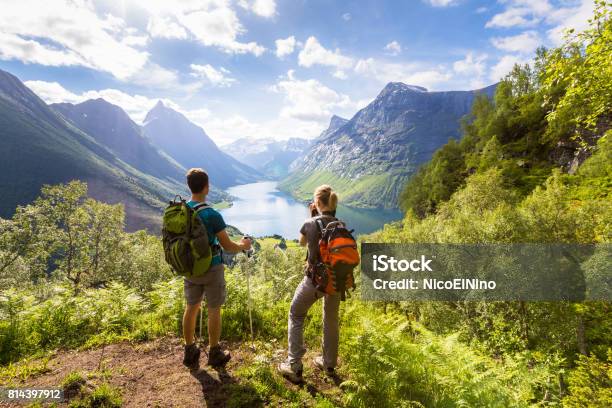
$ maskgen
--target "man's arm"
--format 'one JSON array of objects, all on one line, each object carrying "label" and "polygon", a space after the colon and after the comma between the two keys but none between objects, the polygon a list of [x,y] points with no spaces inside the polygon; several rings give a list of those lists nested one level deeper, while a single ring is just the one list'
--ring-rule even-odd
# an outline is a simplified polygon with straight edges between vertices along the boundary
[{"label": "man's arm", "polygon": [[219,232],[216,235],[219,240],[220,244],[226,252],[232,253],[236,253],[249,250],[251,246],[251,241],[247,238],[242,238],[239,243],[233,242],[229,237],[225,228]]},{"label": "man's arm", "polygon": [[305,235],[304,234],[300,234],[299,243],[302,246],[306,246],[307,244],[307,240]]}]

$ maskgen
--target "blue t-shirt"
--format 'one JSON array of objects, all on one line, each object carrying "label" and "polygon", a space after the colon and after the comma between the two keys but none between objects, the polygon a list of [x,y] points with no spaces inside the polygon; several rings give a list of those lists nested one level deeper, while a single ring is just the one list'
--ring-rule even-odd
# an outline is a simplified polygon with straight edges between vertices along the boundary
[{"label": "blue t-shirt", "polygon": [[[226,228],[226,224],[221,214],[216,210],[211,207],[207,207],[201,210],[200,210],[198,214],[206,227],[211,245],[219,245],[219,241],[216,235],[218,233]],[[223,263],[222,262],[222,258],[220,254],[213,256],[211,266]],[[189,201],[187,204],[193,209],[200,202],[194,201]]]}]

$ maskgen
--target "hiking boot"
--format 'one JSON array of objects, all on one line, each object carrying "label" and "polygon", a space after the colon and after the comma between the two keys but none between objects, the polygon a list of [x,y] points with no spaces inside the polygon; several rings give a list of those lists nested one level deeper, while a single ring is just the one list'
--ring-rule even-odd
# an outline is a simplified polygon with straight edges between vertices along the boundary
[{"label": "hiking boot", "polygon": [[221,348],[218,344],[217,346],[211,347],[208,354],[208,365],[215,367],[223,366],[231,359],[231,355],[229,351],[223,350]]},{"label": "hiking boot", "polygon": [[200,350],[196,343],[193,343],[189,345],[185,345],[183,364],[190,369],[199,369],[199,364]]},{"label": "hiking boot", "polygon": [[322,356],[318,356],[314,358],[314,363],[316,367],[323,371],[326,375],[331,377],[335,375],[335,369],[332,367],[326,367]]},{"label": "hiking boot", "polygon": [[303,382],[302,372],[303,374],[303,368],[301,363],[295,363],[291,364],[288,360],[279,364],[278,368],[278,372],[284,377],[290,381],[295,384],[299,384]]}]

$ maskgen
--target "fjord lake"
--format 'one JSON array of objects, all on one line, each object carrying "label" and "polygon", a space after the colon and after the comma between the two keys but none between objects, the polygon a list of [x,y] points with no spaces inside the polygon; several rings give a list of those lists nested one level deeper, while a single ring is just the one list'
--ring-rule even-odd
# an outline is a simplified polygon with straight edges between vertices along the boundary
[{"label": "fjord lake", "polygon": [[[264,181],[254,183],[238,185],[229,188],[227,192],[234,197],[232,206],[220,211],[226,223],[234,226],[244,233],[255,237],[268,236],[276,234],[289,239],[298,238],[300,228],[309,215],[306,204],[296,200],[286,193],[279,191],[275,181]],[[369,233],[381,228],[386,223],[401,219],[402,213],[398,210],[372,209],[364,209],[348,207],[339,204],[337,212],[337,217],[345,222],[357,234]]]}]

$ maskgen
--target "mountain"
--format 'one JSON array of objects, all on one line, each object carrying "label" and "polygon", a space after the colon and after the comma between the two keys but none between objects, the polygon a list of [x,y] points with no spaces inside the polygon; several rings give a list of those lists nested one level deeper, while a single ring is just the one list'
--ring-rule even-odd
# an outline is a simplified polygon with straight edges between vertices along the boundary
[{"label": "mountain", "polygon": [[221,147],[222,150],[236,159],[254,168],[269,177],[276,178],[286,177],[290,164],[304,153],[311,143],[308,140],[300,138],[291,138],[287,140],[280,141],[272,139],[257,139],[241,138],[227,145]]},{"label": "mountain", "polygon": [[63,183],[76,179],[87,181],[90,196],[101,201],[112,203],[123,203],[126,209],[127,223],[126,227],[129,231],[143,228],[158,231],[161,212],[165,202],[177,193],[186,193],[183,183],[146,174],[123,161],[114,152],[55,112],[17,78],[10,73],[0,70],[0,142],[2,146],[0,153],[0,217],[11,217],[17,205],[25,205],[39,195],[41,185]]},{"label": "mountain", "polygon": [[92,136],[101,144],[109,148],[123,161],[141,171],[162,179],[169,178],[182,181],[185,174],[185,168],[154,146],[144,135],[141,127],[131,120],[125,111],[119,107],[101,99],[89,100],[79,104],[62,103],[49,105],[56,111],[60,113],[67,119],[84,132]]},{"label": "mountain", "polygon": [[209,174],[211,182],[223,188],[238,184],[254,182],[264,177],[261,173],[221,151],[214,142],[210,139],[202,128],[189,121],[184,115],[169,108],[159,101],[152,110],[147,113],[143,127],[145,135],[157,146],[168,154],[185,168],[200,167],[205,169]]},{"label": "mountain", "polygon": [[333,115],[330,121],[330,123],[327,129],[323,131],[319,137],[315,140],[322,140],[329,136],[330,135],[338,129],[346,124],[349,120],[338,116],[337,115]]},{"label": "mountain", "polygon": [[314,188],[323,183],[329,183],[339,192],[342,202],[350,206],[396,208],[398,204],[398,197],[405,183],[418,167],[432,157],[433,152],[452,138],[460,138],[460,119],[470,111],[473,101],[478,94],[493,95],[496,85],[473,91],[428,92],[425,88],[393,82],[386,85],[374,101],[358,112],[346,123],[332,119],[330,126],[313,144],[307,152],[292,165],[290,175],[280,183],[279,187],[301,199],[310,197]]}]

